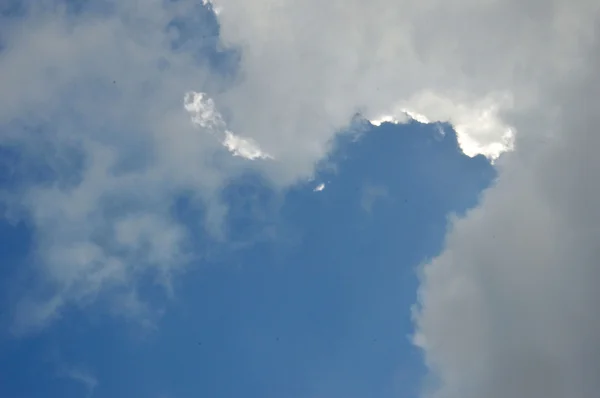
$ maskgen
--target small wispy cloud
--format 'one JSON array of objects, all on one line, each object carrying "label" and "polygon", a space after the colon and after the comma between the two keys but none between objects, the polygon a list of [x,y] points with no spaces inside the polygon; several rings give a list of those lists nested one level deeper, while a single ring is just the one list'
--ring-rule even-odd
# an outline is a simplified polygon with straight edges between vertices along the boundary
[{"label": "small wispy cloud", "polygon": [[59,376],[65,378],[69,379],[82,385],[86,392],[85,397],[89,398],[93,397],[95,391],[98,384],[97,378],[88,370],[82,367],[71,367],[63,369],[59,372]]}]

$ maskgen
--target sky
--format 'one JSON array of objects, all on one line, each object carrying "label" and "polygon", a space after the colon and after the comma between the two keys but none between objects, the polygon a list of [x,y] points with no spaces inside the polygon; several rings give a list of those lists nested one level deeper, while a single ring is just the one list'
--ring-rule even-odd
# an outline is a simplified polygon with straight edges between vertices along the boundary
[{"label": "sky", "polygon": [[595,0],[390,1],[192,0],[8,0],[0,2],[0,397],[253,397],[596,398],[600,389],[599,237],[597,137],[600,53],[600,6]]}]

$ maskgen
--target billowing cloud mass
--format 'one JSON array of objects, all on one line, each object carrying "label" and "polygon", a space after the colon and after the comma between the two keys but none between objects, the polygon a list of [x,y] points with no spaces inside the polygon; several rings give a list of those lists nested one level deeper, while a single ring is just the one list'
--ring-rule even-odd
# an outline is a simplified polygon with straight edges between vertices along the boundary
[{"label": "billowing cloud mass", "polygon": [[[599,44],[600,3],[595,0],[373,1],[214,0],[206,4],[219,10],[221,48],[234,48],[241,54],[235,78],[229,83],[188,52],[173,50],[168,22],[189,12],[189,2],[148,1],[136,8],[137,1],[120,1],[101,14],[70,16],[52,8],[35,8],[17,24],[2,25],[3,48],[0,57],[0,119],[2,144],[18,147],[27,159],[44,159],[51,172],[51,183],[28,179],[7,201],[29,218],[36,231],[38,262],[45,286],[43,300],[28,301],[21,325],[42,324],[58,314],[64,303],[85,304],[107,289],[128,298],[128,308],[141,312],[133,283],[135,276],[152,268],[164,285],[187,256],[186,230],[168,211],[179,192],[190,192],[209,207],[209,218],[215,226],[226,210],[215,199],[222,184],[242,168],[256,167],[281,188],[311,175],[315,165],[329,150],[333,136],[346,127],[357,112],[370,120],[406,120],[406,116],[453,122],[463,149],[469,155],[480,153],[497,160],[498,182],[483,195],[480,206],[452,224],[444,251],[424,267],[419,302],[415,313],[416,343],[423,348],[429,368],[439,382],[430,392],[436,398],[557,397],[596,398],[600,389],[600,341],[598,239],[600,189],[596,181],[600,168],[595,151],[598,144]],[[186,92],[205,92],[219,111],[226,130],[191,122],[183,100]],[[216,167],[212,156],[222,150],[235,153]],[[267,153],[272,159],[255,162],[239,157],[257,157]],[[69,172],[75,164],[81,173]]]},{"label": "billowing cloud mass", "polygon": [[[485,194],[479,207],[452,225],[443,253],[424,268],[419,304],[416,311],[416,343],[424,349],[428,365],[439,383],[429,392],[436,397],[596,397],[600,388],[600,317],[598,313],[600,269],[598,262],[600,214],[595,207],[600,195],[596,179],[600,166],[593,149],[598,145],[599,45],[597,29],[600,5],[594,1],[434,1],[412,2],[370,1],[318,2],[220,0],[223,40],[242,46],[244,79],[222,97],[235,113],[233,124],[261,141],[272,128],[282,133],[276,138],[263,139],[275,145],[303,135],[306,146],[325,142],[328,135],[320,133],[342,126],[352,112],[361,112],[371,119],[412,111],[433,120],[447,120],[455,124],[464,150],[469,154],[482,153],[494,158],[515,142],[517,151],[500,159],[498,183]],[[275,156],[288,152],[282,145]],[[270,115],[261,114],[260,109],[270,109]]]}]

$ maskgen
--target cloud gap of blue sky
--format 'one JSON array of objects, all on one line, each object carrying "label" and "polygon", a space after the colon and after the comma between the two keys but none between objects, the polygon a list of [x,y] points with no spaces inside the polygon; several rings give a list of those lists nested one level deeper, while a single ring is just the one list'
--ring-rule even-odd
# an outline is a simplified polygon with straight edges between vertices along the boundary
[{"label": "cloud gap of blue sky", "polygon": [[[440,251],[448,214],[475,206],[479,192],[494,180],[494,171],[484,158],[470,159],[460,152],[452,129],[442,136],[435,127],[414,123],[404,126],[384,124],[349,140],[341,136],[337,148],[312,182],[302,183],[281,194],[272,191],[259,176],[241,177],[225,189],[223,198],[230,210],[226,219],[227,241],[219,242],[200,234],[195,236],[194,247],[199,248],[200,260],[175,282],[175,296],[155,330],[140,342],[135,339],[136,327],[112,320],[97,305],[68,312],[50,330],[33,339],[46,350],[59,349],[71,363],[88,363],[99,381],[94,391],[95,396],[151,395],[160,390],[178,396],[213,395],[236,397],[243,393],[252,396],[392,396],[397,393],[416,394],[422,375],[420,354],[410,344],[410,312],[398,310],[409,307],[415,300],[417,265]],[[33,342],[24,341],[19,348],[3,348],[7,392],[36,396],[34,391],[55,391],[61,396],[82,396],[72,388],[73,381],[52,378],[31,385],[17,376],[29,361],[40,361],[40,351]],[[194,229],[202,215],[182,198],[176,209],[187,225]],[[159,306],[165,299],[156,291],[145,296]],[[322,192],[314,192],[313,187],[322,180],[328,183]],[[151,278],[140,287],[147,292],[153,291]],[[365,197],[378,194],[367,208]],[[212,247],[212,255],[201,257],[201,252]]]}]

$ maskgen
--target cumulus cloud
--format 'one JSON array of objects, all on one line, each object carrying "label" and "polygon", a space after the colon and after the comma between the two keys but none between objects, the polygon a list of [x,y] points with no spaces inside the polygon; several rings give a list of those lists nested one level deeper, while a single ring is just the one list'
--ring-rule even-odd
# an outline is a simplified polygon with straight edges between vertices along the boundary
[{"label": "cumulus cloud", "polygon": [[[527,142],[503,163],[498,183],[485,194],[479,207],[473,210],[463,219],[455,220],[447,237],[445,251],[423,268],[423,280],[416,316],[417,333],[414,341],[424,349],[429,364],[443,387],[431,396],[450,397],[595,397],[600,389],[597,375],[600,370],[600,319],[596,307],[600,299],[598,284],[600,280],[598,227],[600,220],[595,204],[600,198],[600,191],[593,181],[600,169],[600,164],[592,151],[600,142],[596,131],[599,120],[597,107],[584,105],[600,95],[600,83],[596,76],[599,49],[597,43],[589,51],[587,67],[549,90],[547,103],[562,114],[548,130],[549,138],[543,144],[529,147]],[[537,120],[527,120],[526,127],[535,128]]]},{"label": "cumulus cloud", "polygon": [[[296,170],[326,150],[331,131],[338,129],[357,111],[375,122],[382,116],[402,120],[411,111],[433,121],[449,121],[456,125],[463,149],[469,154],[481,153],[497,161],[499,180],[483,197],[480,206],[452,224],[444,251],[424,268],[416,316],[415,342],[424,349],[428,365],[439,383],[427,393],[437,398],[520,397],[596,397],[600,388],[596,375],[600,370],[600,319],[595,308],[600,299],[597,286],[600,277],[597,204],[600,192],[595,182],[600,166],[593,149],[598,145],[599,41],[597,29],[600,12],[597,1],[513,1],[509,0],[392,2],[387,0],[322,2],[214,0],[221,8],[222,38],[243,48],[243,79],[233,89],[221,94],[219,100],[232,111],[232,127],[260,141],[271,154],[293,158]],[[498,156],[514,146],[516,152]]]}]

